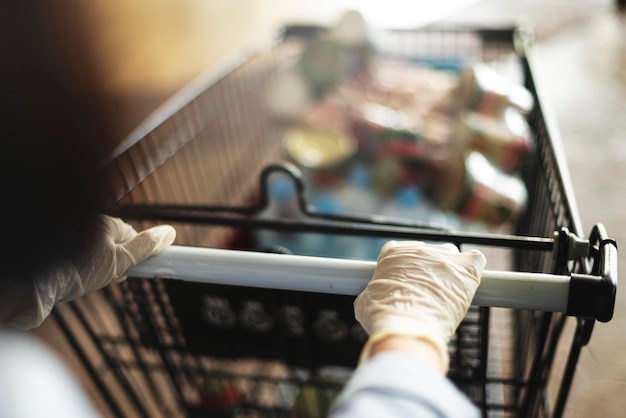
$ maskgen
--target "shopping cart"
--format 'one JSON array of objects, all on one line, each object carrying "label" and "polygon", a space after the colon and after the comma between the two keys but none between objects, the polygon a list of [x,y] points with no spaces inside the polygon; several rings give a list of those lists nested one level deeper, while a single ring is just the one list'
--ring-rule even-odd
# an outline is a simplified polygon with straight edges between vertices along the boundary
[{"label": "shopping cart", "polygon": [[[471,309],[450,343],[450,377],[487,416],[562,416],[579,355],[590,338],[596,321],[609,321],[613,313],[617,275],[616,245],[599,223],[587,237],[581,229],[559,141],[547,116],[533,80],[528,35],[517,29],[431,28],[413,31],[390,31],[379,35],[380,48],[388,54],[446,66],[514,58],[521,79],[537,101],[528,119],[537,143],[522,173],[530,203],[511,233],[467,232],[372,217],[322,213],[309,206],[300,172],[290,164],[273,164],[280,159],[285,128],[268,115],[263,96],[268,84],[296,59],[308,37],[320,28],[300,27],[287,28],[279,39],[262,45],[253,55],[215,70],[173,99],[124,142],[101,172],[110,182],[111,212],[143,228],[166,220],[177,227],[179,244],[129,271],[130,280],[56,309],[55,317],[88,374],[96,400],[111,416],[322,416],[352,370],[366,336],[353,318],[352,301],[373,273],[374,261],[317,257],[250,251],[251,231],[262,230],[388,239],[411,239],[453,243],[462,248],[475,247],[495,252],[491,259],[506,259],[501,271],[486,271]],[[289,176],[297,187],[302,215],[299,219],[258,218],[268,201],[267,177],[276,171]],[[566,344],[568,355],[564,367],[555,366],[556,347]],[[566,332],[572,321],[576,323],[573,333]]]}]

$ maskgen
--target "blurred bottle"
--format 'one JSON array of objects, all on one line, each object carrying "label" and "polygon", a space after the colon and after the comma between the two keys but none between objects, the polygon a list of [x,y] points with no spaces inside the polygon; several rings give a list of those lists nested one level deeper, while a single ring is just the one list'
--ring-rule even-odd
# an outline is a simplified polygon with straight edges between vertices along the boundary
[{"label": "blurred bottle", "polygon": [[[308,255],[326,257],[336,257],[340,258],[343,256],[339,242],[339,238],[337,235],[321,233],[305,233],[301,235],[301,246],[303,254]],[[335,195],[324,190],[323,192],[315,193],[310,197],[310,202],[317,212],[328,215],[333,215],[337,214],[339,206]]]},{"label": "blurred bottle", "polygon": [[356,10],[350,10],[343,14],[336,25],[330,29],[328,34],[329,38],[338,43],[341,48],[343,59],[343,66],[342,71],[344,78],[349,78],[359,74],[364,69],[368,66],[374,54],[374,48],[370,38],[370,31],[367,23],[361,13]]},{"label": "blurred bottle", "polygon": [[[414,185],[405,185],[398,188],[397,192],[393,196],[385,198],[381,203],[378,221],[387,224],[410,227],[423,228],[445,228],[449,227],[448,222],[443,212],[434,206],[424,195],[421,189]],[[384,237],[371,239],[369,243],[369,250],[368,254],[370,259],[376,259],[382,247],[385,243],[394,238]]]},{"label": "blurred bottle", "polygon": [[[362,164],[357,164],[352,168],[345,184],[336,191],[339,202],[339,213],[341,214],[371,218],[375,214],[380,212],[380,199],[376,194],[372,185],[371,174],[369,168]],[[344,257],[352,259],[374,259],[378,256],[377,243],[377,239],[363,236],[347,237],[345,236],[338,239],[338,244],[342,250]]]},{"label": "blurred bottle", "polygon": [[[276,220],[285,219],[297,219],[303,215],[299,207],[295,185],[292,180],[283,175],[276,174],[271,176],[270,175],[268,188],[269,192],[269,200],[267,206],[263,212],[259,214],[259,218],[264,218]],[[297,254],[299,250],[299,243],[298,234],[294,232],[273,230],[258,230],[256,234],[256,243],[258,249],[265,250],[269,250],[281,246]]]},{"label": "blurred bottle", "polygon": [[298,71],[302,76],[309,87],[310,94],[314,98],[319,98],[327,93],[340,82],[344,65],[341,47],[339,43],[326,37],[321,37],[309,41],[301,56],[298,67]]},{"label": "blurred bottle", "polygon": [[[368,168],[360,163],[355,166],[351,167],[341,182],[338,182],[331,187],[327,185],[321,186],[317,183],[312,187],[308,200],[318,213],[334,216],[360,217],[366,219],[376,212],[379,205],[378,199],[371,188],[370,173]],[[310,255],[356,259],[371,259],[370,243],[373,239],[366,237],[361,237],[348,235],[313,233],[302,234],[301,243],[303,250]]]},{"label": "blurred bottle", "polygon": [[319,98],[330,91],[341,82],[355,76],[367,66],[373,54],[373,48],[369,37],[367,25],[361,14],[357,11],[347,11],[335,26],[319,36],[309,41],[301,56],[298,66],[298,70],[309,86],[312,97]]},{"label": "blurred bottle", "polygon": [[417,187],[411,186],[401,186],[393,197],[387,201],[381,213],[392,222],[405,225],[416,226],[429,226],[431,219],[431,213],[421,192]]},{"label": "blurred bottle", "polygon": [[349,172],[345,183],[338,187],[335,192],[339,204],[338,211],[349,215],[370,215],[376,213],[379,205],[379,200],[375,195],[371,183],[371,176],[368,168],[361,164],[356,164]]}]

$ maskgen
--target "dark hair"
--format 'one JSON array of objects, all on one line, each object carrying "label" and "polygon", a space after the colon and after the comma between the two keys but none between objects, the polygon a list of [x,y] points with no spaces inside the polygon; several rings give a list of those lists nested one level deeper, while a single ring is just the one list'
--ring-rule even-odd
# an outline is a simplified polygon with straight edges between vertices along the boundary
[{"label": "dark hair", "polygon": [[5,242],[2,264],[3,272],[14,276],[26,273],[30,275],[47,268],[53,263],[68,260],[78,255],[90,243],[90,218],[97,211],[89,187],[87,173],[81,169],[75,158],[63,142],[29,126],[18,132],[14,128],[19,126],[13,121],[0,127],[2,146],[0,153],[0,192],[2,197],[0,227]]},{"label": "dark hair", "polygon": [[96,161],[101,157],[104,143],[108,138],[107,120],[102,111],[103,102],[98,87],[96,73],[84,42],[85,37],[77,36],[81,28],[73,28],[73,36],[68,36],[67,25],[73,24],[69,8],[48,5],[44,2],[1,2],[0,7],[0,165],[0,231],[5,242],[1,257],[0,292],[23,282],[23,278],[39,274],[54,264],[79,257],[94,240],[92,217],[102,209],[98,202],[99,191],[91,180]]}]

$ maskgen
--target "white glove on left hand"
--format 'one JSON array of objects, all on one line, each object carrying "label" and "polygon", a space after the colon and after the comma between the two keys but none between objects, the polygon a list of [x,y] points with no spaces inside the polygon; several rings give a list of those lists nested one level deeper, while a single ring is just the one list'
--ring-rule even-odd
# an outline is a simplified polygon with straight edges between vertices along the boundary
[{"label": "white glove on left hand", "polygon": [[9,321],[10,325],[24,329],[37,328],[50,313],[57,302],[67,302],[102,288],[114,281],[119,282],[125,280],[124,272],[133,266],[164,249],[173,243],[176,235],[175,229],[168,225],[157,226],[138,233],[133,227],[119,219],[103,215],[99,217],[97,226],[102,232],[100,240],[88,254],[80,260],[74,263],[66,263],[54,269],[44,277],[35,279],[35,303],[33,308],[19,314]]}]

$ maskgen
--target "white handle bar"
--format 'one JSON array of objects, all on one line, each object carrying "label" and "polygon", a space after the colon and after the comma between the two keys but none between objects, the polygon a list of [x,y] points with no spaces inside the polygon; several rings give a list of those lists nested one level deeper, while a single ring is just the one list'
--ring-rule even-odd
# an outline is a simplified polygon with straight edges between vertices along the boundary
[{"label": "white handle bar", "polygon": [[[129,269],[126,274],[132,277],[174,279],[203,283],[347,295],[359,295],[373,274],[377,262],[367,261],[229,250],[179,246],[171,246],[160,253]],[[550,312],[567,312],[570,277],[550,274],[497,271],[484,271],[480,285],[473,301],[475,305],[481,306],[539,310]]]}]

